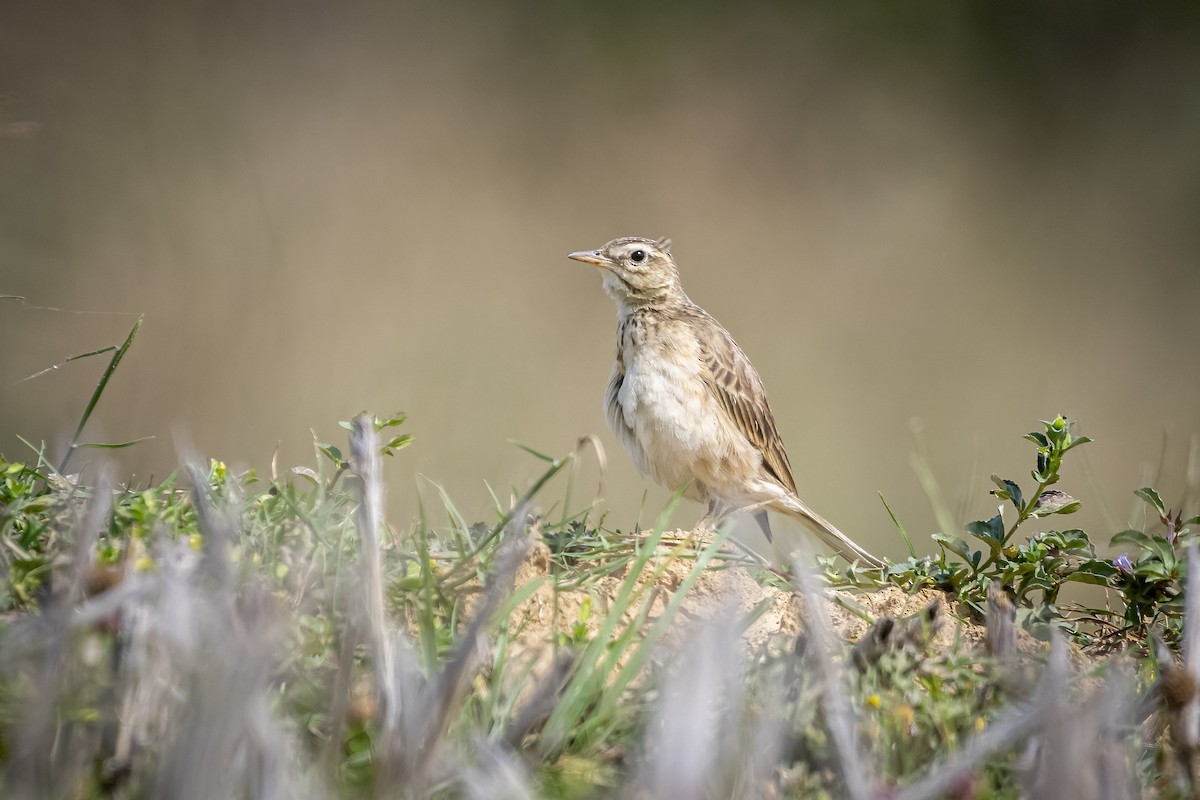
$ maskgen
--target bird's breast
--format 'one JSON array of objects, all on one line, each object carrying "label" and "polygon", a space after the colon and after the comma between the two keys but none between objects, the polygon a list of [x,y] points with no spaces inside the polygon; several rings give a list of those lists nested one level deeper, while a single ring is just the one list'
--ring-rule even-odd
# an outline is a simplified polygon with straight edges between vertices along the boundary
[{"label": "bird's breast", "polygon": [[610,420],[615,428],[623,428],[623,440],[641,470],[670,489],[697,481],[705,471],[698,466],[719,459],[728,448],[728,432],[723,428],[720,410],[706,385],[703,364],[697,344],[685,336],[673,335],[669,329],[649,330],[644,326],[631,325],[622,330],[620,346],[625,375],[613,398],[619,418]]}]

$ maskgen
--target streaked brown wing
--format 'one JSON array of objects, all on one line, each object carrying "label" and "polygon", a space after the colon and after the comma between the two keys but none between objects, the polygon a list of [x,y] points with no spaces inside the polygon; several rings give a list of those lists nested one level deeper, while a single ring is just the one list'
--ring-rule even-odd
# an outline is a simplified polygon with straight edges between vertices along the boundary
[{"label": "streaked brown wing", "polygon": [[712,317],[698,309],[693,319],[704,363],[707,368],[707,384],[739,430],[762,454],[764,467],[781,484],[794,494],[796,489],[788,458],[771,412],[761,380],[753,366],[729,333]]}]

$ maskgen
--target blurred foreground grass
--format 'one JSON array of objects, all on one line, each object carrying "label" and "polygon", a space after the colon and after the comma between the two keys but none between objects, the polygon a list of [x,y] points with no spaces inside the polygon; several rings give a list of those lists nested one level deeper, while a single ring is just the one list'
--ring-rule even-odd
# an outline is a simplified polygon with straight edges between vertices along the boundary
[{"label": "blurred foreground grass", "polygon": [[[1120,625],[1094,608],[1066,611],[1020,587],[1022,571],[1003,588],[992,568],[954,537],[940,557],[917,557],[879,573],[819,560],[823,577],[800,566],[771,567],[727,544],[725,535],[667,536],[669,508],[651,531],[621,534],[560,502],[538,512],[547,484],[581,455],[548,458],[544,474],[521,496],[501,504],[490,522],[468,524],[444,495],[442,508],[400,528],[380,520],[379,456],[408,441],[391,433],[400,420],[361,417],[352,423],[350,452],[318,442],[316,464],[271,476],[233,475],[217,460],[142,490],[116,485],[107,474],[65,475],[42,459],[1,462],[4,579],[0,582],[0,787],[5,797],[829,797],[1052,796],[1187,796],[1173,753],[1186,748],[1189,668],[1179,668],[1164,643],[1156,669],[1150,632],[1178,645],[1184,636],[1185,533],[1143,534],[1147,550],[1124,566],[1076,559],[1107,586]],[[741,571],[762,590],[760,603],[736,613],[702,615],[687,603],[694,583],[715,571]],[[1013,570],[1037,554],[1042,583],[1069,575],[1070,542],[1041,533],[1019,548],[1002,541],[993,553],[996,568]],[[887,587],[944,592],[945,601],[903,620],[871,612],[870,598]],[[753,645],[744,633],[780,599],[803,597],[797,632],[782,628]],[[871,618],[874,625],[851,649],[827,618],[839,606]],[[862,595],[824,599],[828,583],[857,586]],[[1163,577],[1153,596],[1138,569]],[[932,643],[939,624],[955,631],[941,646]]]},{"label": "blurred foreground grass", "polygon": [[[1147,530],[1122,530],[1112,541],[1129,549],[1115,560],[1099,559],[1087,532],[1052,526],[1080,505],[1059,487],[1065,455],[1086,442],[1059,416],[1027,436],[1034,449],[1033,486],[994,476],[999,513],[964,530],[981,549],[949,531],[936,532],[937,555],[925,555],[899,521],[911,557],[880,571],[797,554],[770,565],[717,532],[668,533],[671,506],[649,531],[608,531],[590,506],[573,507],[570,475],[588,447],[557,458],[528,451],[546,463],[542,475],[507,501],[496,497],[494,518],[471,524],[439,489],[440,507],[400,526],[386,523],[379,461],[409,444],[402,415],[349,421],[350,447],[315,441],[313,466],[233,475],[221,461],[190,461],[153,487],[123,486],[101,467],[70,474],[71,455],[87,444],[79,436],[137,330],[122,345],[87,355],[113,354],[64,459],[55,466],[35,444],[28,460],[0,459],[0,796],[17,798],[654,797],[1192,797],[1198,710],[1194,527],[1200,520],[1169,508],[1152,488],[1137,491],[1151,511]],[[1059,592],[1074,581],[1103,587],[1101,607],[1066,604]]]}]

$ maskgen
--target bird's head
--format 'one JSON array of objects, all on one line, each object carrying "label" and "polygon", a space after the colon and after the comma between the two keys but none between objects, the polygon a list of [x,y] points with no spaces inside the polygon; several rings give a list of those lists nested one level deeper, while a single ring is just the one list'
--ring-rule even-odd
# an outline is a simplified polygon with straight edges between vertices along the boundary
[{"label": "bird's head", "polygon": [[676,266],[670,251],[670,240],[665,238],[655,240],[641,237],[623,237],[611,241],[599,249],[570,253],[569,258],[599,267],[603,272],[603,285],[606,291],[617,303],[619,307],[634,308],[674,299],[683,295]]}]

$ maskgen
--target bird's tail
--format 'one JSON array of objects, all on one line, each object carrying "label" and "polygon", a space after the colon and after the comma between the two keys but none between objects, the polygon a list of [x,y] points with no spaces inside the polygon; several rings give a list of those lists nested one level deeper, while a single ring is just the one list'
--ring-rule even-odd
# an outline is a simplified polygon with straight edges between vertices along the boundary
[{"label": "bird's tail", "polygon": [[872,567],[884,567],[883,561],[870,553],[844,534],[836,527],[814,511],[795,495],[789,495],[778,500],[771,505],[774,509],[798,520],[811,530],[836,553],[851,562],[856,560]]}]

